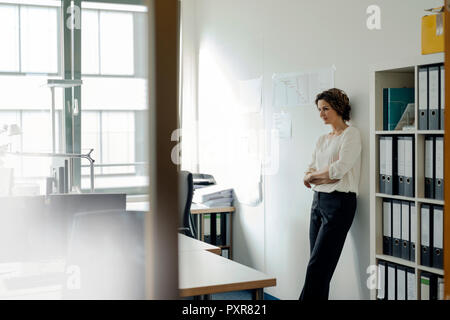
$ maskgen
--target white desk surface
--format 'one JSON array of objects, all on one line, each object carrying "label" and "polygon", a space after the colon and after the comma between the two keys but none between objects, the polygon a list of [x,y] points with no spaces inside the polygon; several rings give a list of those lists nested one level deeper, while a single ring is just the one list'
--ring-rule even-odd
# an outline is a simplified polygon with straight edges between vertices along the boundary
[{"label": "white desk surface", "polygon": [[[184,297],[240,290],[257,289],[276,285],[276,279],[261,272],[225,258],[209,251],[219,249],[219,248],[186,236],[180,234],[179,239],[179,282],[180,296]],[[0,284],[0,299],[47,299],[58,300],[62,299],[61,285],[17,290],[8,290],[1,279],[9,274],[16,276],[22,274],[28,274],[29,269],[19,264],[1,264]],[[64,269],[64,261],[55,261],[49,269]],[[42,271],[43,263],[38,269]],[[38,268],[33,265],[33,269]]]},{"label": "white desk surface", "polygon": [[188,252],[179,252],[179,282],[180,296],[184,297],[240,290],[256,289],[274,286],[276,285],[276,279],[259,271],[212,253],[205,251],[190,251]]},{"label": "white desk surface", "polygon": [[195,251],[204,250],[209,251],[216,254],[221,254],[221,248],[193,238],[187,236],[179,233],[178,236],[178,248],[179,252]]}]

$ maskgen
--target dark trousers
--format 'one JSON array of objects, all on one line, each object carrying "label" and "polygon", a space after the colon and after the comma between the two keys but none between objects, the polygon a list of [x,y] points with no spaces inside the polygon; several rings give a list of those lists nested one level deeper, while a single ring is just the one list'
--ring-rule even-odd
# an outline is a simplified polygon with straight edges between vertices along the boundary
[{"label": "dark trousers", "polygon": [[335,192],[330,193],[318,192],[314,192],[314,196],[311,210],[310,231],[310,259],[308,264],[304,286],[299,299],[302,300],[327,300],[329,292],[329,285],[344,245],[347,234],[352,224],[356,209],[356,193]]}]

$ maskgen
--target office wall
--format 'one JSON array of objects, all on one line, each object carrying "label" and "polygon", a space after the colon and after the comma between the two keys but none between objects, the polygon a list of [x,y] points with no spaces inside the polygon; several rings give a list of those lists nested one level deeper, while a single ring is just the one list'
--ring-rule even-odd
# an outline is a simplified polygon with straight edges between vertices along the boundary
[{"label": "office wall", "polygon": [[[353,124],[360,129],[363,142],[362,167],[357,213],[331,284],[330,299],[369,299],[369,293],[366,284],[369,261],[369,89],[368,69],[371,64],[396,61],[420,55],[420,19],[425,9],[442,5],[443,0],[343,0],[339,1],[329,0],[192,0],[196,29],[198,65],[199,166],[201,171],[213,173],[219,180],[232,184],[242,181],[235,173],[239,171],[239,162],[233,161],[233,143],[240,139],[233,133],[244,128],[259,130],[272,128],[272,113],[281,111],[272,106],[272,73],[296,72],[335,65],[335,86],[344,89],[351,99]],[[302,288],[309,255],[309,215],[312,193],[302,185],[302,178],[317,137],[330,130],[321,121],[314,106],[282,109],[292,116],[292,139],[280,141],[279,171],[276,175],[264,176],[262,182],[262,202],[254,207],[238,203],[233,227],[234,259],[277,277],[277,287],[265,291],[281,299],[297,299]],[[239,80],[256,78],[263,75],[263,111],[259,114],[241,116],[236,106],[239,99]],[[381,30],[369,30],[366,25],[367,16],[366,10],[369,5],[378,5],[381,10]]]}]

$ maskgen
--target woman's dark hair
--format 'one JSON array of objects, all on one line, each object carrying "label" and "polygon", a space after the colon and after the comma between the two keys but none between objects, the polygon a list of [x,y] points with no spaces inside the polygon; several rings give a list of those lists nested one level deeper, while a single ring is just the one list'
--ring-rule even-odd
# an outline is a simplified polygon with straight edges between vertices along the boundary
[{"label": "woman's dark hair", "polygon": [[317,106],[319,100],[324,100],[331,105],[332,108],[341,116],[344,121],[349,121],[350,119],[351,106],[350,106],[348,97],[344,91],[336,88],[333,88],[322,92],[317,95],[315,102]]}]

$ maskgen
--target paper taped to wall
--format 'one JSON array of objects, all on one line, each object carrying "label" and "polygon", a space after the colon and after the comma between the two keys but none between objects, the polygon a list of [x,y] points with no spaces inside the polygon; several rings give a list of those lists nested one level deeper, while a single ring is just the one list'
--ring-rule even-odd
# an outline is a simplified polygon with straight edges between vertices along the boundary
[{"label": "paper taped to wall", "polygon": [[256,113],[261,110],[262,96],[262,77],[248,80],[239,80],[239,99],[240,109],[241,113]]},{"label": "paper taped to wall", "polygon": [[335,67],[333,66],[329,68],[318,69],[312,71],[285,73],[280,73],[272,75],[273,91],[273,107],[289,107],[309,105],[314,104],[316,95],[320,92],[334,87],[334,77]]}]

